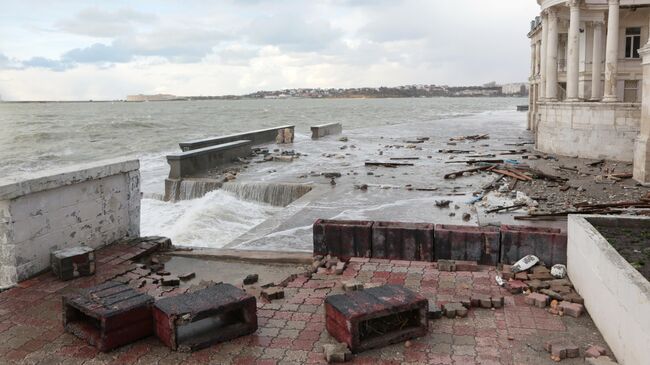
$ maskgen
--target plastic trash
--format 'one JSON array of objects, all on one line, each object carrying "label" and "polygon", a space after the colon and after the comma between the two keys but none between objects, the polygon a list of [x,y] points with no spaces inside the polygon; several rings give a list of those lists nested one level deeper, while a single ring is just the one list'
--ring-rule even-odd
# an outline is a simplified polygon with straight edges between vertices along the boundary
[{"label": "plastic trash", "polygon": [[529,269],[533,266],[539,262],[539,258],[533,255],[527,255],[518,261],[513,265],[511,269],[513,273],[515,273],[528,270]]},{"label": "plastic trash", "polygon": [[551,271],[551,275],[556,278],[559,279],[565,278],[567,274],[567,269],[565,265],[561,264],[557,264],[552,266]]},{"label": "plastic trash", "polygon": [[505,285],[505,281],[504,280],[500,275],[496,275],[495,278],[497,284],[502,287]]}]

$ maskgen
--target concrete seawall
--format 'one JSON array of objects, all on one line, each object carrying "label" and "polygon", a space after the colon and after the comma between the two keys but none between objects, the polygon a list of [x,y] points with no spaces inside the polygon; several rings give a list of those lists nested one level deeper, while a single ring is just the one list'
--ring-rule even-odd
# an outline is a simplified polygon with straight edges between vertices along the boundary
[{"label": "concrete seawall", "polygon": [[242,157],[248,157],[251,153],[251,140],[238,140],[231,142],[225,143],[214,146],[207,147],[185,151],[167,156],[167,160],[170,166],[170,170],[169,179],[178,179],[195,176],[196,174],[207,171],[214,167],[231,163],[235,159]]},{"label": "concrete seawall", "polygon": [[67,247],[83,245],[96,248],[128,236],[138,236],[140,223],[140,177],[138,160],[111,160],[47,171],[26,180],[10,179],[0,180],[0,287],[11,286],[50,267],[50,251]]},{"label": "concrete seawall", "polygon": [[342,127],[341,123],[330,123],[328,124],[324,124],[311,127],[312,136],[310,137],[313,139],[317,139],[329,135],[339,134],[342,133]]},{"label": "concrete seawall", "polygon": [[[276,142],[281,132],[282,134],[282,141],[279,143],[289,143],[293,142],[294,128],[293,124],[271,128],[251,131],[223,136],[209,138],[186,142],[178,143],[182,151],[188,151],[240,140],[246,140],[250,141],[252,145],[256,145],[265,143]],[[291,138],[287,138],[284,136],[290,133]],[[284,130],[289,130],[288,132]]]}]

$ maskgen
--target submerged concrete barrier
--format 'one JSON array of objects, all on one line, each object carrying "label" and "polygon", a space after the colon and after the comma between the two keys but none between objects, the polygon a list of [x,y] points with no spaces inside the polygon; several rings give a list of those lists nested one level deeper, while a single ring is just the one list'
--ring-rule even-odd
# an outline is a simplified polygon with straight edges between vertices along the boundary
[{"label": "submerged concrete barrier", "polygon": [[206,147],[173,154],[167,156],[167,161],[170,166],[170,170],[169,179],[180,179],[186,177],[191,177],[197,174],[218,166],[227,164],[240,157],[248,157],[251,153],[251,140],[238,140],[231,142],[225,143],[214,146]]},{"label": "submerged concrete barrier", "polygon": [[324,124],[311,127],[312,139],[317,139],[329,135],[339,134],[342,133],[342,123],[330,123],[328,124]]},{"label": "submerged concrete barrier", "polygon": [[46,171],[28,179],[0,179],[0,287],[8,287],[50,268],[50,252],[64,248],[83,245],[93,248],[97,248],[128,236],[137,238],[140,227],[140,177],[138,160],[111,160]]},{"label": "submerged concrete barrier", "polygon": [[178,143],[182,151],[187,151],[194,150],[241,140],[246,140],[250,141],[251,145],[255,145],[272,142],[283,143],[292,143],[294,134],[294,125],[286,125],[282,126],[257,130],[223,136],[213,137],[186,142]]}]

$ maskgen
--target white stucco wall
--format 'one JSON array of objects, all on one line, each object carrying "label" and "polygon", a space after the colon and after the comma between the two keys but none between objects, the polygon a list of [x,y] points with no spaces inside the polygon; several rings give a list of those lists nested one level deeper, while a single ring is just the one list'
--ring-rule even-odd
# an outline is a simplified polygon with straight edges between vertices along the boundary
[{"label": "white stucco wall", "polygon": [[72,246],[85,245],[96,248],[127,236],[138,236],[140,220],[140,177],[138,160],[114,160],[42,172],[23,180],[17,178],[0,180],[0,287],[10,286],[48,268],[50,251]]},{"label": "white stucco wall", "polygon": [[647,225],[648,218],[631,217],[591,216],[570,215],[568,221],[568,239],[567,262],[568,275],[576,290],[584,299],[587,310],[620,364],[627,365],[648,364],[647,350],[650,343],[650,283],[623,258],[587,220],[595,218],[610,222],[613,226],[640,225]]},{"label": "white stucco wall", "polygon": [[539,121],[537,126],[536,149],[542,152],[596,159],[602,158],[620,161],[632,161],[634,154],[634,144],[640,129],[640,121],[641,111],[640,104],[628,103],[601,103],[597,102],[583,103],[557,102],[548,102],[539,104]]}]

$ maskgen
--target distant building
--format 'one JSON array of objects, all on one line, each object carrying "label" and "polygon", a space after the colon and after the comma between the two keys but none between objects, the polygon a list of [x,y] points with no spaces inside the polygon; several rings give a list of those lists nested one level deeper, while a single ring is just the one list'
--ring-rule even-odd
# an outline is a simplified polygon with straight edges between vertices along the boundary
[{"label": "distant building", "polygon": [[502,94],[509,96],[523,96],[528,95],[528,87],[529,87],[527,83],[509,83],[511,84],[506,84],[502,85],[501,90]]},{"label": "distant building", "polygon": [[134,102],[155,101],[164,101],[177,99],[177,96],[169,94],[159,94],[149,95],[140,94],[136,95],[128,95],[126,100],[130,102]]},{"label": "distant building", "polygon": [[536,147],[539,151],[588,158],[634,161],[634,179],[650,184],[650,90],[641,90],[650,87],[650,46],[648,42],[650,30],[650,0],[537,0],[542,13],[532,21],[528,36],[531,41],[531,65],[528,126],[535,132]]}]

